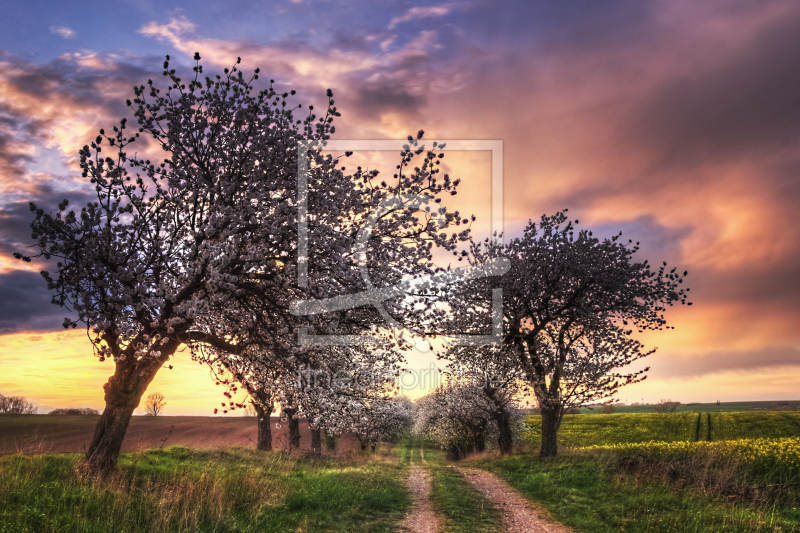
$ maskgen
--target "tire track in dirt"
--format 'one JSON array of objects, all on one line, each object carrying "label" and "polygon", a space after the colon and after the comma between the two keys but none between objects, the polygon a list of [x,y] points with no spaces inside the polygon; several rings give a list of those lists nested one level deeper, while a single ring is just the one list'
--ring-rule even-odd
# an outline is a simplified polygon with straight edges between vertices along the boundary
[{"label": "tire track in dirt", "polygon": [[426,470],[416,465],[411,465],[409,475],[407,479],[407,486],[412,495],[413,503],[411,511],[401,523],[399,531],[403,532],[426,533],[437,533],[441,531],[441,524],[436,514],[433,509],[430,498],[431,494],[431,487],[430,476]]},{"label": "tire track in dirt", "polygon": [[492,474],[483,470],[468,468],[460,468],[460,470],[471,483],[496,507],[502,512],[505,531],[512,533],[574,533],[570,529],[547,520],[543,512],[539,511],[531,504],[514,491],[509,485]]}]

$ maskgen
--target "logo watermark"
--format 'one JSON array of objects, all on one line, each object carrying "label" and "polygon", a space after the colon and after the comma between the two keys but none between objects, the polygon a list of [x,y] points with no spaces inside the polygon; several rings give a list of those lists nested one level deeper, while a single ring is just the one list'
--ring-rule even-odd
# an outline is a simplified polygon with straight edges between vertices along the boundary
[{"label": "logo watermark", "polygon": [[[511,262],[506,258],[496,258],[479,265],[454,270],[399,283],[393,286],[376,288],[370,279],[367,268],[367,243],[373,228],[380,217],[390,211],[403,207],[414,210],[429,202],[431,197],[408,195],[394,195],[383,200],[364,221],[357,235],[354,251],[360,273],[367,289],[359,293],[314,300],[293,301],[289,311],[299,317],[351,309],[366,305],[374,305],[388,327],[397,330],[403,328],[382,306],[386,300],[407,295],[415,286],[442,287],[465,281],[506,274]],[[503,237],[503,143],[499,140],[448,140],[438,143],[451,151],[491,151],[491,234]],[[309,144],[301,141],[298,145],[298,183],[297,192],[298,214],[298,286],[308,288],[308,264],[309,260],[308,233],[308,208]],[[488,335],[460,335],[447,338],[450,345],[484,345],[502,343],[502,288],[494,288],[492,292],[492,333]],[[298,328],[298,344],[307,346],[356,345],[373,344],[381,341],[372,335],[310,335],[307,328]],[[408,141],[364,140],[330,140],[323,145],[326,151],[400,151]]]},{"label": "logo watermark", "polygon": [[397,388],[401,392],[417,389],[424,390],[432,390],[442,386],[469,386],[481,389],[499,389],[514,380],[500,374],[492,374],[475,371],[455,372],[445,369],[439,369],[432,363],[429,368],[417,369],[385,370],[361,369],[356,371],[342,370],[335,372],[309,368],[297,370],[297,387],[301,390],[318,388],[340,392],[349,390],[358,391],[379,389],[383,385]]}]

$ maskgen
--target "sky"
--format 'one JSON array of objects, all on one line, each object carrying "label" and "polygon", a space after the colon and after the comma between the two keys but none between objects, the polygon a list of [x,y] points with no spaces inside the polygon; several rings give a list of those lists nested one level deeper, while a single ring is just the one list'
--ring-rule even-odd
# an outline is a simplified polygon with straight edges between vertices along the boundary
[{"label": "sky", "polygon": [[[113,368],[94,359],[85,333],[61,329],[65,311],[51,304],[38,261],[22,263],[11,256],[31,244],[29,201],[51,210],[64,198],[83,204],[90,190],[77,169],[78,149],[125,116],[133,85],[159,79],[164,55],[171,55],[173,67],[190,74],[194,52],[200,52],[206,74],[220,71],[241,57],[244,71],[258,68],[280,88],[297,90],[297,103],[325,103],[325,89],[332,88],[341,115],[335,139],[401,139],[424,128],[426,139],[502,140],[505,235],[518,236],[528,220],[566,208],[580,225],[602,236],[618,233],[642,244],[636,257],[688,269],[693,305],[670,308],[665,318],[676,329],[645,335],[644,342],[658,351],[648,359],[649,379],[620,392],[621,401],[800,400],[800,12],[795,1],[555,1],[373,2],[283,1],[185,2],[126,0],[118,2],[16,2],[5,6],[0,25],[0,393],[24,395],[46,411],[57,406],[103,407],[102,386]],[[180,353],[150,387],[167,395],[167,414],[210,414],[222,398],[207,370]],[[487,233],[491,216],[491,153],[449,152],[445,158],[453,175],[464,181],[454,208],[477,215],[476,234]],[[431,353],[410,352],[409,367],[429,367]]]}]

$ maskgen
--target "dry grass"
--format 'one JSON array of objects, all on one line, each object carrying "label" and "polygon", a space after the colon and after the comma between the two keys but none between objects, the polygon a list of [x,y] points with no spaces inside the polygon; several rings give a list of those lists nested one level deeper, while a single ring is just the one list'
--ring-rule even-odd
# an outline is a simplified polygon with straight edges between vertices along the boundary
[{"label": "dry grass", "polygon": [[409,502],[401,483],[401,466],[384,459],[386,454],[377,454],[377,458],[361,456],[312,458],[304,454],[268,453],[242,449],[194,450],[182,447],[173,448],[123,454],[118,472],[105,478],[82,476],[75,471],[81,457],[74,455],[12,455],[0,458],[0,531],[61,532],[108,532],[284,531],[302,528],[307,531],[388,531],[401,516]]}]

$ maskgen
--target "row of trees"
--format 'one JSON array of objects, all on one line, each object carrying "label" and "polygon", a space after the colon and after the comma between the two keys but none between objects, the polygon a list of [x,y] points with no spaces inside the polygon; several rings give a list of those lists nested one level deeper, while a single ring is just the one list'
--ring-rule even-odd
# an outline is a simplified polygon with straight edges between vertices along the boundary
[{"label": "row of trees", "polygon": [[96,409],[90,408],[58,408],[51,411],[46,414],[57,416],[98,416],[102,413]]},{"label": "row of trees", "polygon": [[[31,203],[36,256],[52,265],[42,272],[56,303],[74,311],[64,327],[86,327],[99,360],[112,360],[116,370],[104,387],[106,405],[86,455],[85,469],[102,472],[114,467],[133,411],[159,370],[184,346],[195,360],[212,368],[229,397],[222,411],[245,407],[232,401],[232,392],[244,387],[259,418],[259,449],[271,448],[269,416],[277,403],[295,441],[299,418],[308,418],[318,448],[321,429],[331,434],[354,430],[367,446],[396,425],[385,420],[404,419],[404,402],[390,399],[404,350],[411,345],[401,328],[423,335],[485,334],[492,321],[492,288],[503,288],[502,342],[495,346],[454,348],[445,355],[456,364],[502,376],[507,385],[482,392],[500,434],[508,430],[504,402],[515,396],[517,382],[529,387],[538,401],[543,419],[543,456],[556,454],[556,432],[566,408],[611,397],[618,386],[643,379],[642,372],[623,374],[615,370],[651,353],[630,337],[633,330],[662,329],[664,307],[685,299],[680,274],[631,261],[637,247],[623,244],[618,236],[600,241],[561,213],[528,225],[523,236],[504,245],[498,240],[470,242],[471,218],[446,208],[443,200],[456,193],[459,182],[439,173],[443,146],[422,146],[423,131],[408,137],[392,177],[359,167],[348,173],[341,157],[322,154],[339,114],[329,89],[325,111],[318,116],[311,107],[298,119],[300,106],[289,103],[294,92],[281,92],[259,81],[259,69],[246,78],[237,63],[222,74],[205,78],[198,53],[193,76],[184,80],[164,61],[164,88],[152,81],[136,87],[130,105],[137,124],[131,133],[127,119],[80,150],[80,166],[97,199],[74,211],[64,200],[54,214]],[[448,250],[475,267],[496,259],[509,262],[508,274],[460,282],[459,272],[436,267],[432,249]],[[367,330],[377,345],[325,346],[298,343],[300,333],[358,336]],[[317,377],[358,375],[365,369],[382,376],[367,383],[325,384]],[[352,299],[352,294],[382,292],[369,306]],[[421,281],[431,275],[450,276],[452,283],[438,285]]]},{"label": "row of trees", "polygon": [[0,415],[7,414],[13,414],[17,415],[24,414],[36,414],[39,408],[33,403],[26,400],[25,397],[19,396],[5,396],[0,393]]}]

